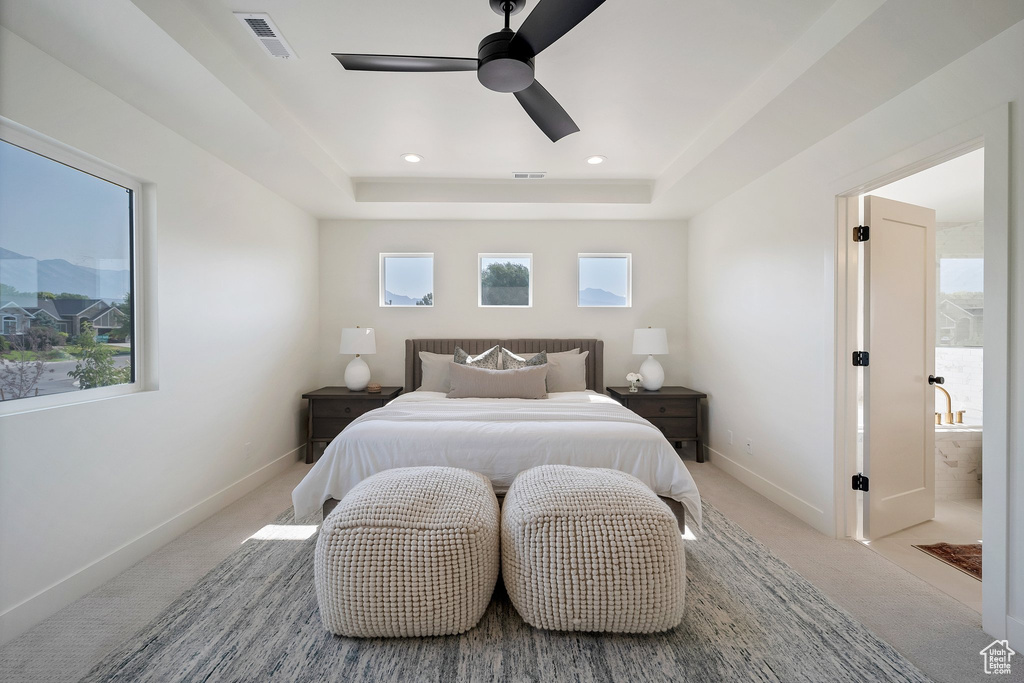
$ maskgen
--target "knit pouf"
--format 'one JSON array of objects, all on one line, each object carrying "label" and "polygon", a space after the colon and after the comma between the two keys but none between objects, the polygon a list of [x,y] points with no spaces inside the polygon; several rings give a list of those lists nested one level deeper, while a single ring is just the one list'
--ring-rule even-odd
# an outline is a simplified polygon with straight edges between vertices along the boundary
[{"label": "knit pouf", "polygon": [[567,631],[645,633],[668,630],[679,624],[683,616],[686,579],[683,541],[673,512],[646,485],[631,475],[613,470],[548,464],[528,470],[516,476],[503,502],[501,523],[502,576],[512,603],[525,621],[538,628]]},{"label": "knit pouf", "polygon": [[499,506],[488,478],[463,469],[442,467],[416,467],[387,470],[367,478],[352,489],[323,522],[315,552],[315,584],[322,622],[329,631],[339,635],[359,637],[414,637],[463,633],[477,624],[489,604],[499,573]]}]

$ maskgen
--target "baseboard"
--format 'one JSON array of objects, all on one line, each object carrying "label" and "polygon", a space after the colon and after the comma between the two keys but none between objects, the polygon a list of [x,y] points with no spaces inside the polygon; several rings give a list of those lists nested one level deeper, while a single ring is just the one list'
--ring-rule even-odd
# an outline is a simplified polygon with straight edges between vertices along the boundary
[{"label": "baseboard", "polygon": [[712,464],[735,478],[824,534],[834,536],[835,531],[823,511],[778,485],[759,475],[725,455],[707,446],[707,453],[711,456],[709,460]]},{"label": "baseboard", "polygon": [[140,560],[240,498],[281,473],[296,461],[296,454],[301,452],[306,446],[299,446],[145,533],[67,577],[0,614],[0,646],[17,637],[45,619],[133,565]]},{"label": "baseboard", "polygon": [[[1007,615],[1007,640],[1009,641],[1010,647],[1019,653],[1024,652],[1024,621],[1013,616]],[[1014,666],[1020,666],[1024,669],[1024,665],[1018,664]]]}]

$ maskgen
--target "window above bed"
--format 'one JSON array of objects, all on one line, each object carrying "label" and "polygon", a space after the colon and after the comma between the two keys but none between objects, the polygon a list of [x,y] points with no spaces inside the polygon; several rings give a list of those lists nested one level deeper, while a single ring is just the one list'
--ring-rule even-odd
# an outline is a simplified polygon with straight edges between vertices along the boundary
[{"label": "window above bed", "polygon": [[479,254],[478,306],[483,307],[532,307],[532,254],[525,253],[513,254],[491,254]]},{"label": "window above bed", "polygon": [[578,307],[631,307],[631,253],[580,253],[578,257]]},{"label": "window above bed", "polygon": [[433,267],[434,253],[380,253],[380,307],[432,307],[434,302]]}]

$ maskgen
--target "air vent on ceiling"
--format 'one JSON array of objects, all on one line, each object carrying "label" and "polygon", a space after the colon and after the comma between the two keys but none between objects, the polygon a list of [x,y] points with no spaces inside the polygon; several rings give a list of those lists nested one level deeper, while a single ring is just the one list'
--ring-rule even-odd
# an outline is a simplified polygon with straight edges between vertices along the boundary
[{"label": "air vent on ceiling", "polygon": [[265,13],[249,13],[235,12],[234,14],[249,31],[271,57],[287,59],[295,56],[293,51],[274,24],[269,15]]},{"label": "air vent on ceiling", "polygon": [[542,179],[546,176],[546,172],[515,172],[513,175],[514,179]]}]

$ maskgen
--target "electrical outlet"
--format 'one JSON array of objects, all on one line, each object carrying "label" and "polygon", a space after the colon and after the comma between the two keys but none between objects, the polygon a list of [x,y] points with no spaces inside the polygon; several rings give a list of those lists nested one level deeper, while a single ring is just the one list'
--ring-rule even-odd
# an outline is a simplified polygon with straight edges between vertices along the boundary
[{"label": "electrical outlet", "polygon": [[729,445],[731,445],[734,443],[734,439],[732,430],[728,430],[727,433],[727,440]]},{"label": "electrical outlet", "polygon": [[752,440],[753,439],[747,438],[746,443],[746,450],[747,454],[752,455]]},{"label": "electrical outlet", "polygon": [[248,460],[253,456],[253,451],[251,442],[244,442],[242,449],[243,459]]}]

